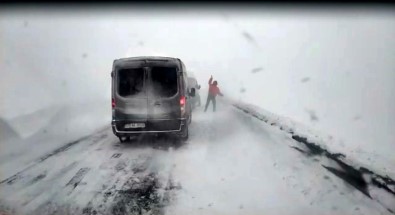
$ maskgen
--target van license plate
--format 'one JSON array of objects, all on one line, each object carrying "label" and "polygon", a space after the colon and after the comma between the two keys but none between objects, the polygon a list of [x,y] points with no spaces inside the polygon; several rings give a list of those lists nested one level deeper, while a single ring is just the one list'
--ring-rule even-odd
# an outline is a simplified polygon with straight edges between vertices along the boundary
[{"label": "van license plate", "polygon": [[145,128],[145,123],[128,123],[130,124],[126,124],[125,123],[124,128]]}]

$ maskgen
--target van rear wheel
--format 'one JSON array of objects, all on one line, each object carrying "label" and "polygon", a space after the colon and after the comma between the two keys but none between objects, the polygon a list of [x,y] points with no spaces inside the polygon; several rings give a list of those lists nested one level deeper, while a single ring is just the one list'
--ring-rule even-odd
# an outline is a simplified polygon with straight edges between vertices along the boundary
[{"label": "van rear wheel", "polygon": [[121,143],[123,143],[127,141],[129,139],[127,137],[123,136],[118,136],[119,139]]},{"label": "van rear wheel", "polygon": [[192,122],[192,112],[189,117],[188,125],[189,124],[193,123]]},{"label": "van rear wheel", "polygon": [[138,140],[140,136],[136,134],[136,135],[120,136],[118,136],[119,139],[121,143],[130,142],[136,141]]},{"label": "van rear wheel", "polygon": [[183,127],[178,135],[178,139],[182,140],[180,141],[184,141],[188,140],[189,136],[189,132],[188,125],[187,125],[183,126]]}]

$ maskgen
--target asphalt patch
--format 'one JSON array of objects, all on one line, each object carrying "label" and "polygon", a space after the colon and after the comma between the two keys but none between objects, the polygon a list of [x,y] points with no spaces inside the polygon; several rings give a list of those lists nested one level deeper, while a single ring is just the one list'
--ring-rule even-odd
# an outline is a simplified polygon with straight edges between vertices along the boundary
[{"label": "asphalt patch", "polygon": [[116,153],[112,155],[111,158],[118,158],[123,154],[120,153]]},{"label": "asphalt patch", "polygon": [[43,156],[38,159],[38,162],[42,162],[49,158],[62,152],[66,151],[72,147],[73,146],[91,137],[91,135],[87,136],[86,136],[79,139],[66,144],[67,145],[61,146],[63,147],[58,148],[51,152]]},{"label": "asphalt patch", "polygon": [[80,183],[86,174],[89,172],[90,168],[86,167],[87,168],[83,168],[79,169],[79,170],[71,179],[66,185],[67,186],[73,187],[72,188],[73,191]]},{"label": "asphalt patch", "polygon": [[43,173],[33,178],[29,183],[29,185],[30,185],[34,184],[43,179],[46,177],[46,173]]},{"label": "asphalt patch", "polygon": [[368,186],[367,182],[363,179],[362,174],[359,173],[361,172],[347,171],[343,171],[336,169],[332,167],[328,167],[323,165],[324,168],[338,177],[342,179],[351,185],[358,190],[371,199],[372,199],[368,191]]},{"label": "asphalt patch", "polygon": [[152,173],[138,180],[131,178],[123,185],[122,189],[118,191],[114,199],[113,205],[111,209],[111,214],[114,215],[139,214],[143,214],[148,213],[158,215],[164,214],[162,202],[158,191],[161,187],[157,175]]}]

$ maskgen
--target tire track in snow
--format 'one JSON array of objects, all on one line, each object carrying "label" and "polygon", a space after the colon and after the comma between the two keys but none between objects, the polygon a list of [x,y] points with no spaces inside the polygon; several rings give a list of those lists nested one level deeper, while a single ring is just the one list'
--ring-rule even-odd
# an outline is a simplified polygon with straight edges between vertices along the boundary
[{"label": "tire track in snow", "polygon": [[[21,206],[25,206],[27,205],[36,198],[45,193],[42,191],[46,189],[47,184],[50,184],[54,182],[60,178],[64,175],[71,171],[73,168],[77,166],[78,162],[72,162],[72,163],[62,168],[51,177],[52,178],[47,179],[46,183],[43,183],[35,185],[35,191],[30,194],[32,195],[28,195],[27,200],[24,201],[21,205]],[[30,185],[34,185],[33,184],[29,184],[26,186],[22,188],[25,188]],[[35,182],[38,183],[38,181]]]},{"label": "tire track in snow", "polygon": [[86,174],[89,172],[90,168],[89,167],[85,167],[78,170],[78,171],[71,179],[66,185],[66,187],[71,187],[71,189],[69,193],[67,194],[71,194],[71,193],[80,183]]},{"label": "tire track in snow", "polygon": [[123,154],[121,153],[116,153],[112,155],[111,158],[118,158]]},{"label": "tire track in snow", "polygon": [[[78,144],[87,140],[92,139],[92,142],[95,143],[101,139],[101,135],[98,139],[95,135],[97,134],[92,134],[85,136],[78,139],[74,141],[68,143],[62,146],[43,156],[39,158],[35,161],[23,169],[19,171],[13,175],[7,178],[0,181],[0,185],[6,183],[10,185],[14,183],[18,180],[22,178],[22,174],[28,170],[29,170],[37,165],[38,165],[48,159],[60,153],[64,152],[68,150],[72,147]],[[108,127],[97,132],[99,133],[103,132],[103,131],[108,129]]]},{"label": "tire track in snow", "polygon": [[[164,185],[174,184],[166,178],[160,177],[160,169],[151,169],[152,161],[158,152],[161,155],[169,153],[167,150],[159,149],[154,149],[149,146],[142,147],[142,143],[133,144],[129,143],[122,144],[118,143],[110,143],[113,145],[108,145],[108,150],[104,149],[101,153],[91,149],[96,153],[95,157],[100,158],[101,164],[97,164],[97,167],[92,167],[81,182],[85,186],[77,186],[75,191],[71,194],[70,199],[74,198],[79,199],[79,196],[85,196],[84,198],[89,198],[84,207],[79,207],[73,201],[55,206],[56,202],[52,203],[48,202],[35,211],[37,214],[44,211],[44,214],[55,212],[60,210],[75,214],[124,214],[121,212],[125,210],[142,211],[151,211],[155,214],[162,214],[158,212],[164,207],[171,202],[172,191],[176,186],[172,186],[162,194],[161,190],[165,190]],[[159,202],[155,201],[150,201],[147,196],[160,197]],[[135,189],[140,190],[138,195],[130,195],[131,190]],[[104,176],[101,178],[96,178],[91,182],[95,174]],[[95,192],[92,196],[86,196],[89,192]],[[61,193],[57,196],[64,200]],[[106,160],[101,158],[106,156]],[[86,165],[81,162],[81,166]],[[162,198],[162,195],[168,196]],[[90,160],[98,160],[94,158]],[[90,186],[90,189],[85,187]],[[106,174],[99,174],[101,172]],[[154,178],[156,180],[149,180]]]},{"label": "tire track in snow", "polygon": [[[15,200],[11,202],[7,200],[8,206],[3,208],[11,206],[18,210],[18,214],[32,214],[28,211],[32,211],[39,202],[46,199],[54,199],[58,192],[62,192],[62,186],[58,183],[64,179],[64,176],[67,176],[70,171],[75,168],[84,157],[78,156],[64,156],[64,154],[69,152],[73,148],[69,145],[75,146],[74,147],[80,143],[84,143],[83,147],[87,147],[94,151],[92,146],[99,142],[104,137],[108,136],[107,132],[103,134],[103,130],[97,133],[88,135],[58,148],[49,153],[42,156],[18,173],[8,179],[12,183],[6,183],[0,184],[0,186],[4,186],[1,190],[3,194],[12,196]],[[79,152],[87,153],[86,149]],[[57,169],[59,165],[64,166],[60,169]],[[54,186],[58,186],[60,189],[54,189]],[[17,177],[17,181],[13,179]]]}]

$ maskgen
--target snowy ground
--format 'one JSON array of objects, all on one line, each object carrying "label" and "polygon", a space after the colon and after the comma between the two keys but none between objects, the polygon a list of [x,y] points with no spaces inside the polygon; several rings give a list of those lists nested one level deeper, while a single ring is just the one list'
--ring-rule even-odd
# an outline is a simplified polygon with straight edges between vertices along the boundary
[{"label": "snowy ground", "polygon": [[[317,158],[308,157],[290,147],[298,145],[286,132],[257,120],[245,113],[230,105],[221,104],[220,109],[216,114],[210,112],[204,113],[199,109],[195,112],[189,141],[183,144],[166,137],[154,138],[148,137],[140,139],[138,142],[121,144],[108,126],[83,138],[58,145],[22,166],[15,165],[15,161],[27,156],[15,154],[12,160],[1,160],[2,167],[13,167],[13,173],[2,174],[0,185],[0,198],[1,209],[15,214],[122,214],[143,212],[143,214],[391,214],[388,210],[388,206],[371,199],[335,175],[323,168]],[[395,196],[387,196],[387,203],[395,203]]]},{"label": "snowy ground", "polygon": [[2,178],[15,172],[15,170],[19,170],[26,166],[35,159],[58,148],[63,146],[67,143],[75,140],[84,136],[89,135],[107,125],[111,118],[110,108],[107,102],[93,102],[89,104],[83,103],[73,105],[55,106],[26,115],[24,115],[8,120],[10,126],[20,137],[0,142],[0,174]]}]

